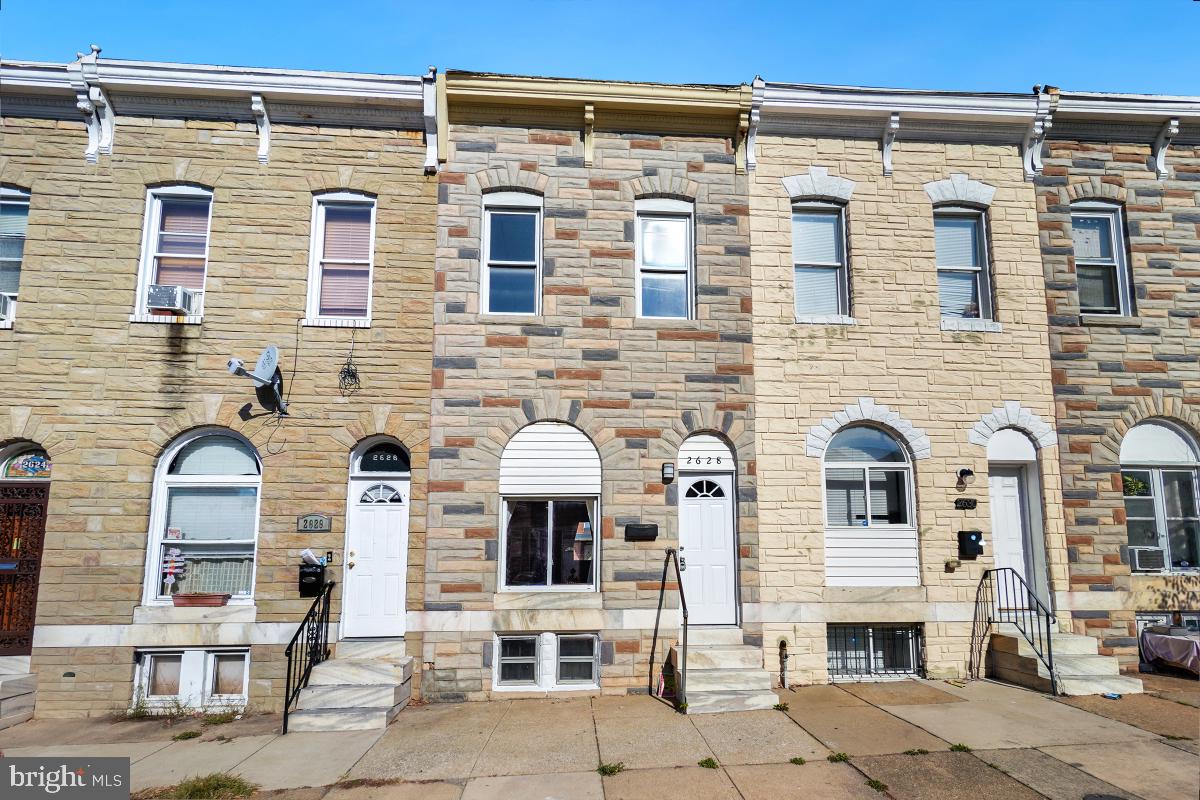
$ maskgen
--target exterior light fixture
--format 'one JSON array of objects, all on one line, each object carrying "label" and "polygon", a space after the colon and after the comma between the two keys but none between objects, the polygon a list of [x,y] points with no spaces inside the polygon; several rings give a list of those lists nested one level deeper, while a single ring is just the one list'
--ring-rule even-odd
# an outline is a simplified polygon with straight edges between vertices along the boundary
[{"label": "exterior light fixture", "polygon": [[973,471],[966,468],[958,470],[956,488],[962,490],[974,483],[975,475]]},{"label": "exterior light fixture", "polygon": [[661,477],[663,485],[672,483],[675,478],[675,464],[672,462],[663,462],[661,468]]}]

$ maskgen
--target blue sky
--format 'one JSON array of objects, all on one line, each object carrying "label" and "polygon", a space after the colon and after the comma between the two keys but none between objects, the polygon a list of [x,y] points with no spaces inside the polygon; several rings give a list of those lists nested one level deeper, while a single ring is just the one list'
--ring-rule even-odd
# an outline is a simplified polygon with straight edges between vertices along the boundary
[{"label": "blue sky", "polygon": [[94,42],[104,47],[103,57],[297,68],[416,74],[428,66],[516,73],[626,80],[733,83],[750,80],[757,72],[774,81],[925,88],[1024,92],[1040,82],[1071,89],[1200,95],[1200,3],[1195,0],[992,0],[891,0],[760,0],[748,3],[735,0],[591,0],[453,0],[286,0],[0,0],[0,56],[13,59],[64,61]]}]

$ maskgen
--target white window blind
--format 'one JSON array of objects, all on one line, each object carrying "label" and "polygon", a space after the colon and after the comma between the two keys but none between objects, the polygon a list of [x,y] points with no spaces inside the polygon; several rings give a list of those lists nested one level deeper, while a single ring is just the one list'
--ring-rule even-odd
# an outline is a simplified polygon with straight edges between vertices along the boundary
[{"label": "white window blind", "polygon": [[937,263],[938,267],[978,267],[980,262],[977,244],[978,218],[946,216],[940,216],[935,219],[935,244]]},{"label": "white window blind", "polygon": [[795,264],[842,264],[842,250],[839,213],[835,212],[821,213],[811,213],[795,212],[793,216],[793,259]]},{"label": "white window blind", "polygon": [[204,541],[253,540],[256,520],[257,489],[250,487],[180,487],[171,487],[169,493],[166,525],[168,529],[178,529],[183,540]]},{"label": "white window blind", "polygon": [[935,214],[935,252],[938,275],[939,306],[942,318],[991,318],[990,291],[983,235],[983,216],[976,213],[958,213],[954,214]]},{"label": "white window blind", "polygon": [[258,462],[254,455],[245,444],[229,436],[212,435],[199,438],[185,446],[174,459],[169,470],[172,475],[255,475],[259,473]]},{"label": "white window blind", "polygon": [[319,314],[323,316],[342,317],[366,317],[368,312],[372,253],[372,223],[373,207],[368,204],[355,203],[351,204],[323,203],[324,219],[323,243],[320,264]]},{"label": "white window blind", "polygon": [[794,210],[792,217],[792,243],[794,270],[794,310],[797,318],[849,314],[849,309],[841,210],[833,208],[816,210]]},{"label": "white window blind", "polygon": [[18,293],[20,274],[27,230],[28,214],[28,201],[19,200],[0,202],[0,293],[16,297]]}]

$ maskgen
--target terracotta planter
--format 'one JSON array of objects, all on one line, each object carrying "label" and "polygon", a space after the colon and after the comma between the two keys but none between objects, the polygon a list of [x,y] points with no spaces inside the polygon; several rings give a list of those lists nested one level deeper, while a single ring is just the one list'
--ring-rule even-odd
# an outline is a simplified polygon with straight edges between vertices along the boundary
[{"label": "terracotta planter", "polygon": [[218,607],[226,605],[232,595],[225,593],[180,593],[172,596],[173,605],[177,607]]}]

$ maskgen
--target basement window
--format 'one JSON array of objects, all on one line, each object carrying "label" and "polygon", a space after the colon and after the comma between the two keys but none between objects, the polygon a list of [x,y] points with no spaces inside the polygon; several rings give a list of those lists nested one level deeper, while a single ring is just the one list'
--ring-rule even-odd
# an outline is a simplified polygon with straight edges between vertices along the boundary
[{"label": "basement window", "polygon": [[599,688],[600,644],[596,633],[571,633],[540,632],[497,636],[494,645],[493,685],[496,690],[529,691],[586,690]]},{"label": "basement window", "polygon": [[224,649],[218,650],[187,649],[171,650],[138,651],[137,657],[136,685],[132,706],[154,713],[170,713],[181,707],[205,711],[238,710],[246,706],[249,668],[249,651],[245,649]]},{"label": "basement window", "polygon": [[830,680],[848,682],[910,678],[919,675],[921,670],[921,628],[915,625],[873,624],[832,624],[827,626],[827,655]]}]

